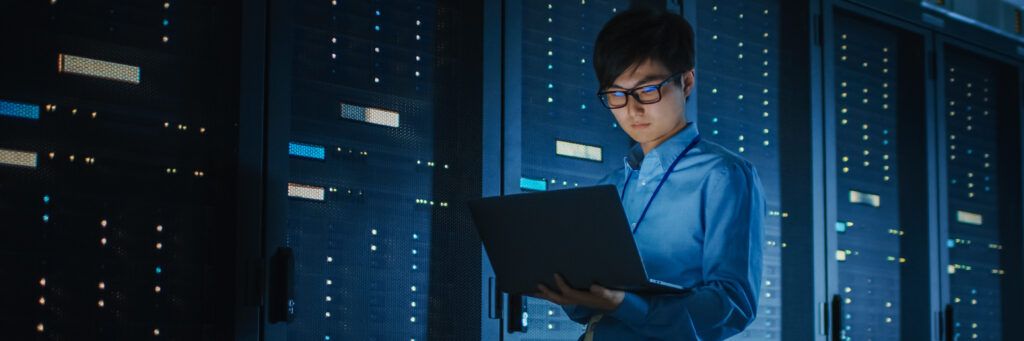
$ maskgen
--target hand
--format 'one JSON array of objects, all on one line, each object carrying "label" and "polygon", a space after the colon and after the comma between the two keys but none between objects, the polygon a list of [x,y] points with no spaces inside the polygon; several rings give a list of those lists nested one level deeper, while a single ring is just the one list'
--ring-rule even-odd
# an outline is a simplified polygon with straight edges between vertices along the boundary
[{"label": "hand", "polygon": [[582,305],[594,309],[608,311],[615,310],[624,299],[625,292],[623,291],[608,289],[599,285],[592,284],[589,291],[584,291],[576,290],[567,285],[560,275],[555,274],[554,278],[560,294],[554,292],[542,284],[538,284],[538,289],[542,292],[536,296],[560,305]]}]

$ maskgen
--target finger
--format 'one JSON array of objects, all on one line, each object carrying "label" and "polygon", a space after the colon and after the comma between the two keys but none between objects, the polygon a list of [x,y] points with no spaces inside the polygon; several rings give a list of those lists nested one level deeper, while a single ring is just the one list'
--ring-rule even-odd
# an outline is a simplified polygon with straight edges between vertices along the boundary
[{"label": "finger", "polygon": [[566,299],[586,306],[593,307],[601,300],[601,297],[593,294],[587,290],[577,290],[569,286],[560,275],[556,275],[556,282],[559,286],[562,292],[561,296]]},{"label": "finger", "polygon": [[568,304],[566,299],[559,295],[553,292],[544,285],[539,283],[538,288],[541,292],[542,297],[547,300],[557,304],[564,305]]},{"label": "finger", "polygon": [[606,299],[611,297],[611,293],[608,289],[596,284],[592,284],[590,288],[590,293],[594,295],[602,298],[606,298]]},{"label": "finger", "polygon": [[563,296],[568,296],[572,297],[574,296],[578,296],[579,291],[574,289],[569,286],[559,274],[554,274],[556,284],[561,292]]}]

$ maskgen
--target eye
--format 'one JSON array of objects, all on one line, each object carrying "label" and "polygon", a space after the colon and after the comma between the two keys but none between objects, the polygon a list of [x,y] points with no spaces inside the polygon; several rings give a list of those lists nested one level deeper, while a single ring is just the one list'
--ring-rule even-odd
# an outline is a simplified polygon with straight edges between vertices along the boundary
[{"label": "eye", "polygon": [[609,92],[608,95],[612,97],[625,97],[626,95],[626,93],[622,91],[612,91],[614,92]]},{"label": "eye", "polygon": [[653,86],[647,86],[640,89],[639,92],[643,94],[648,94],[654,92],[655,92],[659,89],[657,88],[659,87],[651,85]]}]

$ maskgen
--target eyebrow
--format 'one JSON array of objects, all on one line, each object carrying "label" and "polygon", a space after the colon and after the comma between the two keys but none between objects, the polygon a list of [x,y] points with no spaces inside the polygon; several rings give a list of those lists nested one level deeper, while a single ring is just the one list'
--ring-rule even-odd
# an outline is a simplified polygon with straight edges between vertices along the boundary
[{"label": "eyebrow", "polygon": [[[644,83],[653,81],[658,80],[662,80],[668,77],[669,76],[657,75],[649,75],[634,84],[634,88]],[[628,88],[615,84],[614,84],[610,87],[616,87],[622,89],[628,89]]]}]

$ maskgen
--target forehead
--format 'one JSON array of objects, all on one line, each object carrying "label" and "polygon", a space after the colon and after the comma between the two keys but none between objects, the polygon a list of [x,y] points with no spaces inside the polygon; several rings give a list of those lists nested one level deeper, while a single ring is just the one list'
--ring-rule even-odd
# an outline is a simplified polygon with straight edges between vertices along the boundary
[{"label": "forehead", "polygon": [[614,84],[620,86],[630,86],[640,81],[657,76],[663,77],[668,76],[669,70],[661,63],[649,59],[642,62],[633,64],[615,79]]}]

